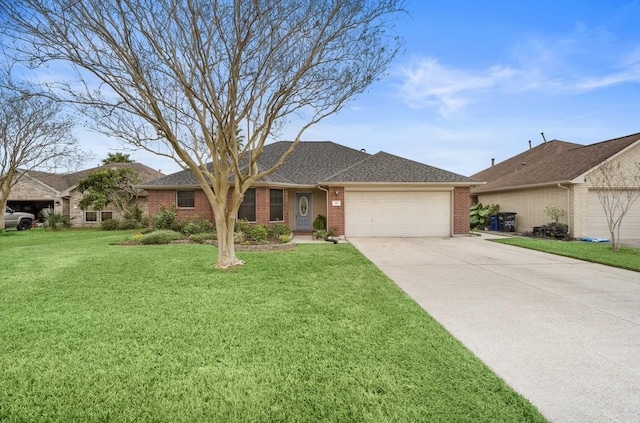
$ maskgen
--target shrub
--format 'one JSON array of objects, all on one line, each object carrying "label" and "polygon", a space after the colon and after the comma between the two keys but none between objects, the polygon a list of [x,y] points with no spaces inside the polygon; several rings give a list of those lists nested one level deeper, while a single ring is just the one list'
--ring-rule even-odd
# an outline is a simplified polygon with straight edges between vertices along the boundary
[{"label": "shrub", "polygon": [[259,225],[254,225],[249,233],[247,233],[248,238],[258,243],[264,242],[268,239],[269,235],[269,231],[265,225]]},{"label": "shrub", "polygon": [[130,220],[143,224],[144,216],[144,212],[141,207],[137,204],[135,204],[123,213],[123,219],[126,220]]},{"label": "shrub", "polygon": [[287,226],[283,224],[277,224],[273,225],[272,231],[274,237],[278,237],[284,235],[291,235],[291,229]]},{"label": "shrub", "polygon": [[326,230],[326,217],[322,215],[318,215],[315,220],[314,220],[312,225],[314,230],[318,231],[319,230]]},{"label": "shrub", "polygon": [[287,243],[291,241],[292,239],[292,238],[291,234],[282,234],[278,236],[279,241],[283,243]]},{"label": "shrub", "polygon": [[240,231],[236,231],[235,233],[234,231],[234,243],[241,243],[245,242],[246,238],[245,233]]},{"label": "shrub", "polygon": [[499,206],[491,204],[491,205],[485,207],[480,203],[470,206],[470,225],[472,229],[480,228],[481,229],[490,225],[490,217],[495,214],[499,212]]},{"label": "shrub", "polygon": [[147,245],[163,244],[167,244],[172,241],[182,239],[182,234],[178,232],[170,230],[157,230],[150,233],[144,235],[140,240],[140,244]]},{"label": "shrub", "polygon": [[100,226],[102,231],[111,231],[120,229],[120,222],[114,219],[107,219],[103,221],[102,221]]},{"label": "shrub", "polygon": [[178,222],[178,217],[177,208],[173,205],[169,208],[167,208],[162,204],[158,213],[153,216],[153,225],[156,230],[168,230],[179,231],[180,226]]},{"label": "shrub", "polygon": [[190,219],[182,224],[181,232],[186,235],[190,235],[209,232],[211,231],[211,226],[210,222],[205,219],[198,216],[195,216]]},{"label": "shrub", "polygon": [[196,233],[189,236],[189,240],[200,244],[217,239],[217,234],[214,232],[203,232],[199,233]]},{"label": "shrub", "polygon": [[130,237],[129,240],[136,243],[140,243],[140,240],[143,238],[145,234],[141,233],[137,234],[136,234]]},{"label": "shrub", "polygon": [[53,230],[66,229],[71,227],[71,221],[70,217],[56,212],[51,211],[43,212],[43,226],[48,229]]},{"label": "shrub", "polygon": [[248,221],[244,219],[243,219],[236,221],[235,228],[235,232],[241,232],[245,234],[246,234],[251,231],[252,227],[252,224]]},{"label": "shrub", "polygon": [[318,230],[314,232],[313,237],[315,239],[325,239],[328,235],[327,231],[323,230]]}]

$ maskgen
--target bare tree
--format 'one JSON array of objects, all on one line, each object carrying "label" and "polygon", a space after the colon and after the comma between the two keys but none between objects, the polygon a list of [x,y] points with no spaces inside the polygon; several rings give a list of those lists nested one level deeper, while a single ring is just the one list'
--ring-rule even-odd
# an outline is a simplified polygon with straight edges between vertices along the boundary
[{"label": "bare tree", "polygon": [[69,163],[85,157],[71,133],[74,123],[63,111],[62,105],[54,100],[31,93],[30,87],[24,85],[15,86],[5,72],[0,83],[0,231],[4,230],[4,217],[7,201],[13,187],[31,170],[51,171],[59,167],[68,167]]},{"label": "bare tree", "polygon": [[[334,0],[330,1],[288,0],[259,1],[255,0],[23,0],[4,5],[8,31],[23,58],[32,64],[61,61],[74,68],[79,81],[59,83],[55,88],[66,100],[82,105],[100,131],[157,154],[173,158],[179,165],[195,174],[214,212],[219,245],[216,267],[223,268],[244,263],[236,257],[233,236],[235,220],[245,192],[255,181],[275,171],[290,155],[308,128],[340,110],[345,103],[380,78],[401,47],[401,39],[391,34],[397,13],[402,10],[402,0]],[[300,120],[295,141],[272,168],[260,168],[257,163],[267,142],[276,138],[282,126]]]},{"label": "bare tree", "polygon": [[612,246],[614,250],[620,250],[620,229],[624,218],[631,207],[640,195],[640,163],[634,163],[633,167],[626,167],[619,161],[609,161],[602,164],[588,176],[588,180],[596,191],[606,217],[609,231],[611,236]]}]

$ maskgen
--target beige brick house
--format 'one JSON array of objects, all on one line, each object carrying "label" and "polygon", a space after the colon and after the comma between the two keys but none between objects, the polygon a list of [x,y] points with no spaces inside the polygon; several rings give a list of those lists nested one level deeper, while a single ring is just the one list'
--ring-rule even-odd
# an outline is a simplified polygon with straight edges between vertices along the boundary
[{"label": "beige brick house", "polygon": [[[640,163],[640,133],[587,145],[583,145],[556,140],[543,143],[511,158],[472,175],[474,179],[486,181],[484,185],[472,187],[471,191],[472,199],[485,205],[496,204],[500,206],[500,211],[517,213],[517,232],[532,231],[533,227],[549,224],[551,220],[545,213],[545,207],[552,206],[562,208],[567,214],[560,219],[560,223],[568,224],[571,235],[576,238],[589,237],[610,238],[604,211],[599,201],[596,188],[591,185],[589,176],[602,164],[607,162],[620,163],[622,171],[629,172],[637,171],[636,163]],[[633,204],[623,221],[621,227],[620,239],[640,239],[640,200]],[[621,190],[639,190],[640,186],[624,186]]]},{"label": "beige brick house", "polygon": [[[393,237],[450,236],[469,233],[469,187],[478,183],[470,178],[383,152],[372,154],[326,141],[324,142],[301,142],[280,169],[254,184],[246,193],[237,218],[263,224],[281,222],[298,232],[311,232],[313,220],[319,215],[326,216],[328,228],[348,237]],[[213,212],[193,172],[183,171],[141,185],[149,194],[149,211],[152,216],[163,206],[177,206],[180,220],[197,215],[213,222]],[[257,165],[264,169],[272,167],[290,146],[290,142],[281,141],[265,146],[264,153]]]},{"label": "beige brick house", "polygon": [[[130,167],[137,171],[144,182],[164,176],[164,174],[140,163],[133,163],[113,163],[103,166],[66,174],[58,174],[35,171],[29,171],[24,173],[16,185],[12,189],[7,204],[11,209],[33,213],[37,219],[44,210],[52,210],[70,217],[74,227],[98,227],[103,220],[112,218],[121,219],[119,212],[113,208],[108,208],[104,210],[81,210],[78,205],[83,196],[76,188],[79,181],[95,171],[106,167],[110,168],[117,167]],[[138,201],[143,210],[148,214],[148,209],[145,192],[143,195]]]}]

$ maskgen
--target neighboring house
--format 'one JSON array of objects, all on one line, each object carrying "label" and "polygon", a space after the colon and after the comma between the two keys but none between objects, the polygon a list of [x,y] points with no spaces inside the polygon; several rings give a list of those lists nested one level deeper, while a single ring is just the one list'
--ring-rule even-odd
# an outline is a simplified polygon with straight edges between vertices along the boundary
[{"label": "neighboring house", "polygon": [[[164,174],[140,163],[111,163],[103,166],[66,174],[58,174],[35,171],[25,172],[22,178],[12,189],[7,204],[11,209],[32,213],[38,218],[44,210],[51,210],[69,216],[74,227],[96,227],[104,220],[112,218],[119,219],[121,217],[118,211],[111,207],[104,210],[81,210],[78,205],[83,196],[77,189],[77,185],[80,180],[85,178],[94,171],[105,168],[131,167],[138,172],[144,182],[164,176]],[[139,200],[139,206],[148,214],[146,191]]]},{"label": "neighboring house", "polygon": [[[475,200],[483,205],[498,204],[501,212],[517,212],[517,232],[532,231],[533,227],[544,225],[552,221],[545,213],[545,207],[550,206],[560,207],[566,211],[566,216],[562,217],[558,222],[568,224],[570,233],[574,238],[591,237],[611,238],[603,209],[598,199],[597,191],[589,182],[589,175],[601,164],[609,161],[620,162],[624,169],[637,171],[636,163],[640,163],[640,133],[588,145],[583,145],[556,140],[543,143],[522,153],[473,175],[474,179],[486,181],[484,185],[473,187],[471,193]],[[621,228],[620,239],[640,239],[640,201],[635,203],[624,219]],[[640,189],[640,187],[624,187],[624,189]]]},{"label": "neighboring house", "polygon": [[[373,155],[330,142],[301,142],[283,165],[274,173],[257,182],[246,193],[237,218],[264,224],[281,222],[298,232],[311,232],[314,219],[319,215],[326,215],[328,228],[348,237],[395,237],[450,236],[469,233],[469,187],[478,183],[467,177],[382,152]],[[183,171],[141,185],[149,192],[149,211],[152,216],[162,206],[177,205],[180,220],[197,215],[213,222],[213,212],[192,171]],[[266,169],[275,164],[292,143],[282,141],[265,146],[264,154],[258,162],[259,168]]]}]

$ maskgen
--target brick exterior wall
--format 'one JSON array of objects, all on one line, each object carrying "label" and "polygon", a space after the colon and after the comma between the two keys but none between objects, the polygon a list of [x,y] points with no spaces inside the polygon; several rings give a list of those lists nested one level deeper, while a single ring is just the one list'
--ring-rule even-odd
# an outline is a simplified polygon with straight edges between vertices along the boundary
[{"label": "brick exterior wall", "polygon": [[[328,229],[335,228],[338,236],[343,236],[345,233],[345,208],[344,204],[345,200],[345,191],[343,187],[331,187],[329,190],[329,198],[327,224]],[[332,201],[340,201],[340,206],[333,206]]]},{"label": "brick exterior wall", "polygon": [[470,215],[469,217],[471,201],[470,192],[470,187],[455,187],[453,194],[453,231],[454,235],[467,234],[470,232]]},{"label": "brick exterior wall", "polygon": [[261,224],[270,224],[270,189],[268,188],[261,187],[256,189],[256,223]]},{"label": "brick exterior wall", "polygon": [[[214,215],[208,200],[202,190],[195,190],[195,199],[193,208],[178,208],[178,220],[187,220],[196,216],[203,218],[214,223]],[[177,205],[177,192],[174,190],[150,190],[148,200],[149,217],[151,218],[160,211],[160,206],[169,207]]]},{"label": "brick exterior wall", "polygon": [[[178,220],[187,220],[196,216],[206,219],[214,224],[214,214],[207,198],[202,190],[195,190],[195,202],[193,208],[186,208],[178,207]],[[177,195],[175,190],[150,190],[148,204],[149,216],[151,217],[159,212],[161,206],[169,207],[177,204]],[[263,224],[276,223],[270,221],[270,188],[260,187],[256,189],[256,223]],[[289,197],[288,191],[284,189],[284,218],[283,223],[288,225],[290,212],[288,205]],[[229,191],[228,200],[230,200],[232,193]]]}]

